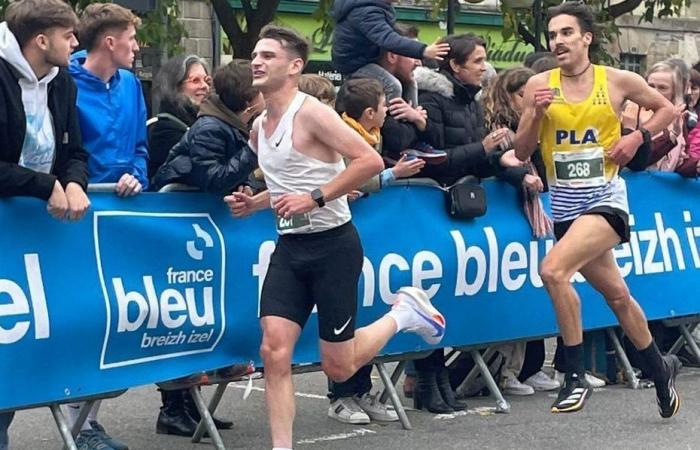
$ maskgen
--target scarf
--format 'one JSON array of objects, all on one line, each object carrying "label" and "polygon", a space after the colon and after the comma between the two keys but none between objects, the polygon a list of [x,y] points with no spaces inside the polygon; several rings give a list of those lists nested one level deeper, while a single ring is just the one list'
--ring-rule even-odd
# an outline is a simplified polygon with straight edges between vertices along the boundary
[{"label": "scarf", "polygon": [[343,121],[362,136],[365,141],[372,146],[375,147],[379,144],[381,138],[380,129],[375,127],[368,131],[357,121],[349,116],[345,113],[343,113],[342,116]]}]

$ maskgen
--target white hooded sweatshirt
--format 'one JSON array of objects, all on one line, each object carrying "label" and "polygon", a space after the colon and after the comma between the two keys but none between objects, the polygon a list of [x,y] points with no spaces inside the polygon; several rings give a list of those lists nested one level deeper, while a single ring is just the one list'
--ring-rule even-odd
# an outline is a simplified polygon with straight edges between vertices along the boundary
[{"label": "white hooded sweatshirt", "polygon": [[22,53],[16,38],[8,28],[6,22],[1,22],[0,27],[0,57],[9,63],[20,75],[19,84],[21,88],[23,105],[26,118],[26,131],[19,162],[21,166],[43,173],[50,173],[53,166],[55,153],[55,143],[52,119],[48,106],[48,85],[57,75],[59,70],[56,66],[45,76],[39,80]]}]

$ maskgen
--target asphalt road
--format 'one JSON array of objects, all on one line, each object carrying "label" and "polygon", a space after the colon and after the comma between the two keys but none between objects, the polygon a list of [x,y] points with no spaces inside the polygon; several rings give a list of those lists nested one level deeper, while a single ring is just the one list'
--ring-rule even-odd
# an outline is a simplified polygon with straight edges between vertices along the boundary
[{"label": "asphalt road", "polygon": [[[678,383],[683,402],[680,414],[671,420],[663,420],[658,416],[653,389],[632,390],[621,386],[610,386],[596,390],[583,411],[568,415],[555,415],[548,412],[554,394],[540,393],[527,397],[509,397],[512,407],[510,414],[495,414],[492,398],[476,398],[469,401],[470,410],[457,415],[437,416],[424,412],[408,410],[414,429],[405,432],[397,422],[387,425],[373,424],[362,426],[341,424],[327,417],[328,401],[324,398],[326,382],[322,374],[315,373],[296,376],[297,414],[295,429],[295,449],[342,449],[355,450],[362,448],[389,450],[429,449],[463,449],[468,448],[491,449],[700,449],[700,369],[683,369]],[[129,443],[131,449],[159,449],[176,450],[214,448],[203,444],[192,444],[185,438],[156,435],[154,431],[160,396],[152,385],[132,390],[118,398],[104,402],[99,419],[111,434]],[[235,420],[235,429],[221,433],[228,449],[270,449],[261,381],[255,381],[255,388],[247,400],[242,399],[245,386],[239,383],[228,389],[217,414]],[[61,442],[48,409],[19,412],[11,428],[11,449],[22,450],[60,449]]]}]

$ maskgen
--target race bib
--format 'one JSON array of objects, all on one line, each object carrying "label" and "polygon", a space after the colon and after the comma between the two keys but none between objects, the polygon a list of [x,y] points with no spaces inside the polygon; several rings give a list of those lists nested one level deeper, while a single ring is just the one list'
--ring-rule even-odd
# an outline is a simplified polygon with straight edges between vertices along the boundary
[{"label": "race bib", "polygon": [[276,228],[281,232],[299,229],[306,227],[310,225],[310,218],[308,212],[303,214],[295,214],[288,218],[285,218],[276,214],[275,213]]},{"label": "race bib", "polygon": [[606,184],[604,168],[604,150],[601,146],[575,152],[553,152],[553,159],[557,185],[578,187],[585,186],[600,186]]}]

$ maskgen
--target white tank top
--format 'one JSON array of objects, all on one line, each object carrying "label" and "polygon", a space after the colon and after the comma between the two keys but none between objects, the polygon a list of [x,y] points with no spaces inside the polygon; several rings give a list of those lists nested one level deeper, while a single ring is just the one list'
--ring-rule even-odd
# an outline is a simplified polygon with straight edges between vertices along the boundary
[{"label": "white tank top", "polygon": [[[296,114],[303,104],[307,95],[298,91],[270,138],[266,138],[264,131],[261,126],[258,131],[257,150],[259,166],[263,173],[272,202],[281,195],[287,193],[306,193],[325,185],[343,171],[346,166],[341,157],[338,162],[328,163],[302,154],[293,147],[293,122]],[[346,195],[332,201],[327,202],[323,208],[316,208],[303,215],[298,215],[286,220],[276,216],[278,234],[305,233],[319,232],[337,227],[351,221],[351,215]],[[268,114],[264,111],[263,118]]]}]

